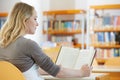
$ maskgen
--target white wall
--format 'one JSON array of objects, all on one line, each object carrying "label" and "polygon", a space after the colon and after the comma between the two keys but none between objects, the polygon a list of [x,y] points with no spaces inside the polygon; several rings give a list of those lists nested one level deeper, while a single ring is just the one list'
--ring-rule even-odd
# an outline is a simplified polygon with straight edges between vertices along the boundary
[{"label": "white wall", "polygon": [[63,10],[68,9],[75,9],[75,0],[50,0],[50,10],[58,10],[65,9]]},{"label": "white wall", "polygon": [[60,10],[58,9],[65,9],[63,10],[68,9],[86,9],[87,5],[87,0],[50,0],[50,10],[58,10],[56,9]]},{"label": "white wall", "polygon": [[51,9],[50,10],[65,9],[88,9],[86,8],[90,5],[96,5],[109,4],[120,4],[120,0],[42,0],[43,4],[41,5],[45,4],[43,5],[47,4],[49,4],[43,7],[50,7],[48,8],[47,9],[47,10]]},{"label": "white wall", "polygon": [[50,10],[50,0],[41,0],[41,10],[44,11]]},{"label": "white wall", "polygon": [[0,0],[0,12],[9,12],[16,2],[20,2],[20,0],[9,0],[11,1],[5,0]]},{"label": "white wall", "polygon": [[[66,9],[86,9],[87,6],[87,0],[42,0],[43,3],[42,5],[44,5],[43,9],[44,8],[44,10],[46,10],[45,8],[47,8],[47,10],[61,10],[62,9],[62,10],[66,10]],[[47,8],[48,7],[48,8]]]},{"label": "white wall", "polygon": [[75,9],[81,9],[86,10],[87,8],[88,1],[86,0],[75,0]]},{"label": "white wall", "polygon": [[88,4],[91,5],[96,5],[109,4],[120,4],[120,0],[88,0]]}]

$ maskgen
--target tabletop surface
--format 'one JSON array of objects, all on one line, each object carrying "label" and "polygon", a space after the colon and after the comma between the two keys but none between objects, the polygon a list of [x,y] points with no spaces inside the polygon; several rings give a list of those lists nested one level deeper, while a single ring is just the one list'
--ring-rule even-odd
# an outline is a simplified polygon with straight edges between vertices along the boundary
[{"label": "tabletop surface", "polygon": [[92,73],[90,77],[78,78],[56,78],[49,75],[43,75],[42,77],[45,79],[59,79],[64,80],[62,79],[67,80],[74,80],[72,79],[77,80],[95,80],[97,78],[95,77],[102,76],[106,76],[108,74],[102,73]]},{"label": "tabletop surface", "polygon": [[120,72],[120,66],[93,66],[93,67],[92,71],[95,72],[93,71],[102,72]]}]

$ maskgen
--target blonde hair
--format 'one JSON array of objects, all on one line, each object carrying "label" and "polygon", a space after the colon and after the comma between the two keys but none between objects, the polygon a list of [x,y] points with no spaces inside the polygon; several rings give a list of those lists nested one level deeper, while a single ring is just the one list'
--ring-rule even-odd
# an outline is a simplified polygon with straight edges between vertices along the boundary
[{"label": "blonde hair", "polygon": [[31,6],[25,3],[19,2],[17,3],[16,3],[11,12],[8,16],[8,17],[5,23],[2,27],[2,28],[0,32],[0,46],[2,47],[6,47],[11,43],[15,41],[15,40],[21,36],[25,35],[27,30],[27,27],[25,27],[25,21],[31,17],[33,13],[34,8]]}]

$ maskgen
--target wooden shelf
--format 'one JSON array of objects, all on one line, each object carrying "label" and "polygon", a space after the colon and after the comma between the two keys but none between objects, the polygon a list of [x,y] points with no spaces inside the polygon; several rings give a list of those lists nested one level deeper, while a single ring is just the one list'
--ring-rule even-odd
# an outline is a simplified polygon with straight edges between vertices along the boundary
[{"label": "wooden shelf", "polygon": [[81,32],[81,30],[74,30],[70,31],[62,30],[52,30],[50,31],[46,32],[48,31],[44,31],[44,34],[47,33],[51,35],[62,36],[71,36],[76,34],[80,34]]},{"label": "wooden shelf", "polygon": [[110,28],[94,28],[94,32],[120,32],[120,27],[114,28],[116,27],[112,27]]},{"label": "wooden shelf", "polygon": [[110,4],[108,5],[97,5],[99,6],[95,5],[89,7],[92,8],[96,10],[109,9],[120,9],[120,4]]},{"label": "wooden shelf", "polygon": [[8,15],[8,13],[3,12],[5,13],[0,13],[0,17],[7,17]]},{"label": "wooden shelf", "polygon": [[100,48],[107,49],[116,48],[120,48],[120,45],[116,44],[104,44],[100,43],[102,44],[99,43],[97,44],[91,44],[91,46],[93,46],[95,48]]},{"label": "wooden shelf", "polygon": [[85,11],[83,10],[57,10],[53,11],[45,11],[44,10],[43,15],[59,15],[72,14],[76,14],[85,13]]}]

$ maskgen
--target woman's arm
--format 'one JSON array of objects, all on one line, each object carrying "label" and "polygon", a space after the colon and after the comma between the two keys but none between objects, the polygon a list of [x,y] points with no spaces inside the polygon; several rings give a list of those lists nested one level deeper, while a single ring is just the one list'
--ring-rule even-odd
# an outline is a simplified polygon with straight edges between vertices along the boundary
[{"label": "woman's arm", "polygon": [[56,77],[61,78],[69,78],[76,77],[77,78],[86,77],[90,76],[90,75],[92,68],[87,65],[83,65],[81,68],[81,69],[78,70],[72,69],[61,67],[60,71],[59,72],[56,76]]},{"label": "woman's arm", "polygon": [[40,68],[39,67],[39,72],[41,75],[45,75],[48,74],[47,72]]}]

